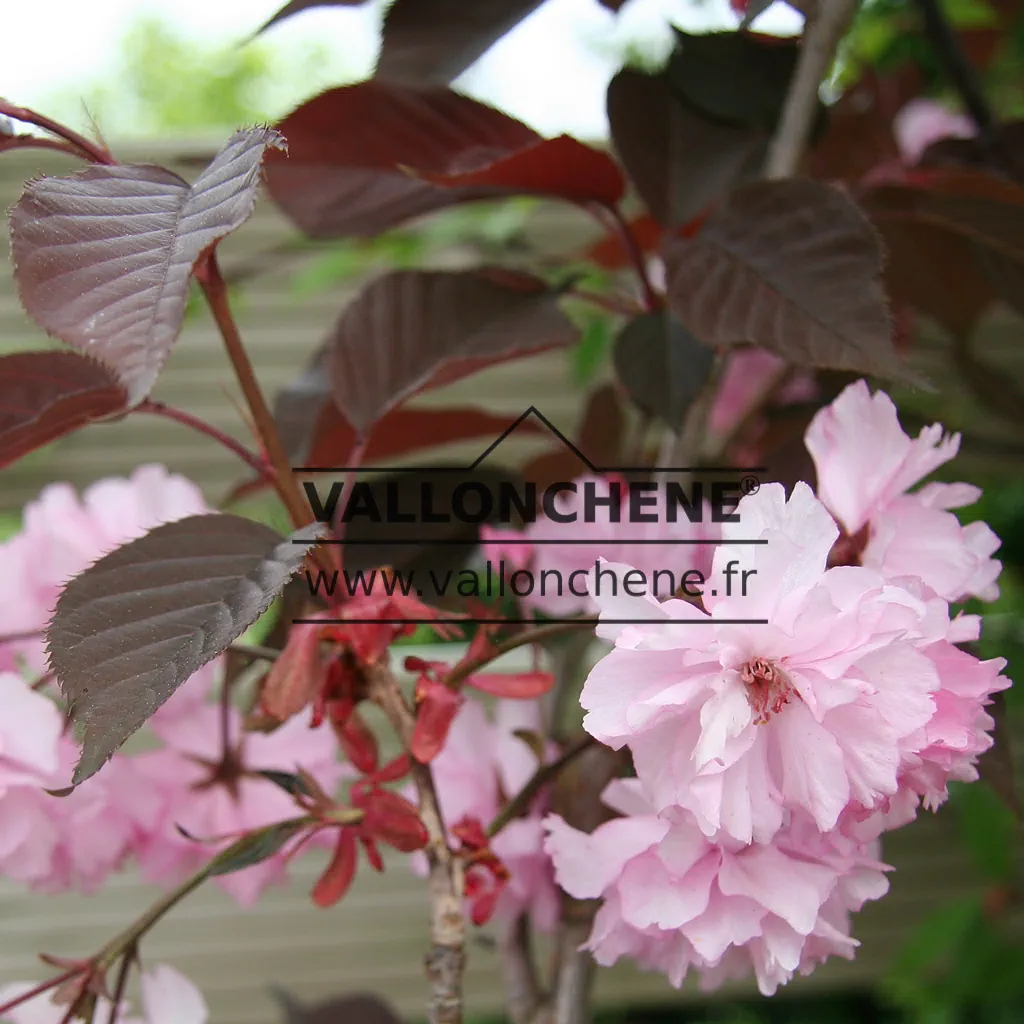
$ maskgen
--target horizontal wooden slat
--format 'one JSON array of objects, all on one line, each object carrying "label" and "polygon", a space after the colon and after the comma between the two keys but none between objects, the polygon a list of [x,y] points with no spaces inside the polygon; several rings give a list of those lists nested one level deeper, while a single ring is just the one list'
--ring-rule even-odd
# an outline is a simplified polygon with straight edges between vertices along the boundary
[{"label": "horizontal wooden slat", "polygon": [[[423,887],[395,857],[384,876],[363,869],[352,894],[336,909],[325,913],[311,907],[307,894],[322,859],[312,854],[296,866],[292,883],[270,892],[253,911],[243,912],[212,886],[187,900],[146,940],[147,961],[169,959],[200,983],[211,1004],[214,1024],[268,1024],[279,1019],[266,987],[274,982],[314,1000],[348,989],[379,989],[405,1014],[421,1015],[425,991],[420,962],[427,939]],[[949,811],[940,811],[887,838],[885,855],[896,867],[890,896],[867,907],[854,924],[864,944],[855,962],[833,962],[792,986],[807,991],[874,983],[919,921],[940,902],[980,887],[956,836]],[[106,474],[125,474],[142,462],[158,461],[195,479],[215,502],[241,477],[236,463],[222,451],[175,424],[149,417],[134,417],[121,423],[94,427],[54,445],[50,450],[0,473],[0,510],[17,511],[50,480],[69,480],[80,488]],[[35,952],[87,954],[131,918],[156,893],[129,871],[95,896],[42,897],[0,882],[0,981],[42,976]],[[240,296],[236,314],[268,393],[297,373],[355,290],[355,281],[300,299],[290,290],[292,269],[264,276]],[[574,428],[579,404],[564,355],[549,355],[497,368],[420,399],[424,403],[465,402],[515,415],[534,403],[565,431]],[[155,397],[180,405],[244,439],[245,431],[229,396],[239,395],[207,314],[190,318],[159,382]],[[598,992],[604,1005],[696,998],[693,986],[676,996],[662,978],[623,967],[599,973]],[[267,202],[261,202],[249,224],[223,245],[223,262],[228,271],[291,236],[289,227]],[[578,212],[544,207],[527,227],[529,241],[552,252],[570,252],[594,233]],[[54,155],[25,151],[5,154],[0,162],[0,199],[6,209],[15,202],[24,179],[38,173],[68,173],[76,166]],[[7,265],[0,267],[0,352],[48,343],[18,305]],[[467,1004],[473,1016],[500,1009],[500,980],[494,951],[474,944],[470,957]],[[985,354],[1020,373],[1024,364],[1015,326],[996,319],[986,335]],[[947,400],[950,414],[972,415],[984,429],[1000,430],[999,423],[956,383]],[[918,363],[933,377],[944,367],[944,343],[933,333],[917,352]],[[167,162],[168,148],[157,145],[118,148],[125,159]],[[445,458],[455,463],[472,460],[483,446],[471,443],[446,450]],[[538,441],[515,437],[507,442],[509,459],[537,449]],[[213,151],[217,144],[176,144],[169,153]],[[749,984],[730,990],[751,993]]]}]

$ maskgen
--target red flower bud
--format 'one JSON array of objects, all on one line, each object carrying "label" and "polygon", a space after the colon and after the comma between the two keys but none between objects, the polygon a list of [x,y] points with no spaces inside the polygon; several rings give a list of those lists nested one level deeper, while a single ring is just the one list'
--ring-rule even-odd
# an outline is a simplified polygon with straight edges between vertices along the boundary
[{"label": "red flower bud", "polygon": [[318,907],[327,908],[337,903],[345,894],[353,881],[357,864],[357,849],[355,833],[347,828],[340,828],[333,858],[312,890],[313,901]]},{"label": "red flower bud", "polygon": [[380,873],[384,871],[384,864],[379,849],[376,844],[370,837],[360,835],[359,839],[364,851],[371,866],[376,872]]},{"label": "red flower bud", "polygon": [[379,758],[377,741],[375,736],[349,700],[332,702],[330,706],[331,722],[336,736],[347,758],[357,770],[365,774],[374,772],[378,766]]},{"label": "red flower bud", "polygon": [[470,906],[470,917],[474,925],[481,926],[487,923],[493,914],[502,892],[507,882],[507,873],[504,877],[496,876],[486,865],[473,865],[467,872],[465,882],[465,894]]},{"label": "red flower bud", "polygon": [[386,843],[403,853],[410,853],[425,847],[430,839],[416,807],[402,796],[389,790],[375,789],[359,799],[358,805],[363,807],[365,816],[361,824],[361,830],[363,834]]},{"label": "red flower bud", "polygon": [[553,673],[538,671],[515,673],[481,673],[470,676],[466,681],[467,685],[494,696],[513,699],[534,699],[548,692],[554,685]]},{"label": "red flower bud", "polygon": [[443,748],[453,721],[463,701],[463,696],[435,678],[423,674],[417,682],[416,693],[418,703],[415,724],[410,744],[410,752],[417,761],[426,764],[435,758]]},{"label": "red flower bud", "polygon": [[465,816],[453,825],[450,830],[452,835],[460,841],[463,846],[472,851],[479,851],[488,848],[489,840],[481,823],[478,819]]},{"label": "red flower bud", "polygon": [[289,632],[285,647],[263,680],[260,697],[260,708],[263,713],[280,721],[286,721],[307,706],[323,687],[328,670],[320,655],[319,624],[297,624]]}]

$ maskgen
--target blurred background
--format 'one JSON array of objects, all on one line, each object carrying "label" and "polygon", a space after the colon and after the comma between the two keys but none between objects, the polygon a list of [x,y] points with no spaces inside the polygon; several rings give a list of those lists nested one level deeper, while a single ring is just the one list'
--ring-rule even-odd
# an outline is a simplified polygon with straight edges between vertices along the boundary
[{"label": "blurred background", "polygon": [[[309,10],[251,39],[281,0],[89,0],[38,0],[4,6],[0,94],[87,132],[99,132],[125,162],[154,162],[192,177],[237,125],[274,121],[322,89],[369,75],[377,53],[382,4]],[[901,1024],[1009,1024],[1024,1021],[1024,916],[1021,912],[1021,827],[990,785],[960,787],[945,808],[886,838],[885,859],[895,866],[891,894],[859,914],[853,931],[863,944],[856,961],[830,963],[766,1002],[741,985],[709,1000],[690,986],[676,994],[663,979],[624,968],[601,972],[597,1000],[608,1022],[700,1021],[727,1024],[808,1024],[874,1021]],[[352,989],[378,991],[411,1020],[424,1002],[420,967],[427,913],[420,885],[399,862],[381,877],[362,872],[352,895],[329,914],[311,908],[306,893],[322,864],[311,854],[288,888],[271,891],[253,911],[241,912],[218,891],[202,892],[178,908],[147,943],[149,960],[169,960],[194,979],[210,1001],[213,1024],[270,1024],[282,1015],[267,986],[274,983],[313,1003]],[[270,394],[296,377],[339,311],[369,275],[391,266],[456,267],[527,251],[565,261],[595,237],[588,220],[571,209],[518,200],[456,209],[366,241],[304,242],[268,202],[220,249],[238,320],[264,387]],[[656,67],[671,47],[670,22],[691,31],[734,28],[738,19],[725,0],[629,0],[616,16],[593,0],[548,0],[457,81],[457,87],[514,115],[546,135],[567,132],[598,144],[608,136],[603,97],[609,78],[624,62]],[[80,488],[105,475],[124,475],[143,462],[159,462],[196,480],[215,504],[239,481],[235,466],[222,451],[163,419],[139,417],[74,434],[0,473],[0,537],[18,528],[21,508],[48,482],[67,479]],[[39,976],[36,951],[79,954],[112,933],[152,896],[129,872],[95,897],[41,897],[0,882],[0,982]],[[611,323],[590,311],[577,350],[518,361],[416,402],[470,402],[515,416],[531,401],[568,433],[575,430],[585,390],[607,378]],[[1010,677],[1024,666],[1024,481],[1021,458],[999,449],[953,467],[953,474],[986,486],[985,499],[968,514],[988,521],[1004,540],[1003,597],[986,611],[983,653],[1010,658]],[[238,395],[208,314],[197,303],[153,397],[177,404],[244,438]],[[929,65],[927,45],[906,32],[907,6],[897,0],[865,4],[844,56],[845,66]],[[996,106],[1007,116],[1024,116],[1024,25],[1019,17],[988,82]],[[502,999],[496,952],[483,936],[472,948],[467,1001],[474,1021],[496,1019]],[[27,178],[75,169],[60,155],[25,149],[0,155],[0,204],[10,209]],[[0,275],[0,352],[47,344],[20,308],[7,267]],[[757,20],[758,31],[797,33],[802,18],[778,3]],[[936,418],[973,415],[954,383],[924,410]],[[986,25],[985,0],[949,0],[946,11],[959,26]],[[1008,734],[1021,749],[1020,697],[1009,693]],[[1020,362],[1021,339],[1016,328],[999,342]]]}]

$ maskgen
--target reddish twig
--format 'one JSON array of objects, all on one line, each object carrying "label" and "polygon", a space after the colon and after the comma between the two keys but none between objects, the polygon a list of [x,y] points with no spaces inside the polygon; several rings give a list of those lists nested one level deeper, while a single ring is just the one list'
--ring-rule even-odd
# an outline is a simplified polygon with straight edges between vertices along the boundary
[{"label": "reddish twig", "polygon": [[261,390],[229,305],[226,284],[221,273],[214,253],[210,252],[197,263],[195,273],[222,337],[229,357],[271,464],[275,471],[275,486],[296,528],[307,525],[313,519],[301,495],[273,417]]},{"label": "reddish twig", "polygon": [[272,485],[276,484],[276,474],[274,469],[267,461],[251,451],[235,439],[215,426],[185,411],[158,401],[146,398],[130,411],[152,414],[175,421],[211,438],[233,453]]},{"label": "reddish twig", "polygon": [[81,156],[91,162],[107,165],[115,165],[117,161],[106,147],[92,141],[64,125],[28,108],[16,106],[0,97],[0,113],[16,120],[34,125],[66,141]]},{"label": "reddish twig", "polygon": [[85,972],[88,968],[88,964],[81,964],[73,967],[61,974],[39,984],[19,996],[13,998],[0,1006],[0,1017],[7,1015],[10,1011],[46,992],[59,986]]},{"label": "reddish twig", "polygon": [[650,312],[661,308],[661,299],[651,283],[643,253],[632,231],[617,207],[598,204],[587,204],[587,208],[605,228],[610,227],[619,238],[628,257],[635,270],[641,287],[644,308]]},{"label": "reddish twig", "polygon": [[493,644],[484,652],[478,656],[467,658],[457,664],[447,675],[444,680],[445,684],[452,688],[458,687],[470,676],[505,654],[522,646],[539,643],[551,638],[585,629],[593,629],[597,624],[597,620],[582,618],[576,621],[552,623],[525,630],[503,641]]}]

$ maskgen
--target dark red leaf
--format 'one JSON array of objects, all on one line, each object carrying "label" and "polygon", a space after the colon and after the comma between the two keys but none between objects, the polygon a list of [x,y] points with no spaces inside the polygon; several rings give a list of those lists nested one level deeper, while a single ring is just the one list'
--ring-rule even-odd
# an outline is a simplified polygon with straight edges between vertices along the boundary
[{"label": "dark red leaf", "polygon": [[220,653],[264,613],[298,567],[321,528],[312,525],[287,540],[262,524],[229,514],[205,514],[166,524],[106,555],[68,583],[60,595],[46,636],[50,665],[69,704],[73,720],[84,727],[83,754],[72,779],[76,785],[98,771],[118,747],[148,719],[188,677]]},{"label": "dark red leaf", "polygon": [[7,465],[28,453],[91,422],[112,416],[126,408],[127,394],[112,372],[91,358],[67,351],[37,351],[18,353],[0,357],[0,468]]},{"label": "dark red leaf", "polygon": [[496,160],[478,159],[459,160],[445,172],[420,172],[419,177],[445,187],[462,187],[473,186],[505,189],[511,192],[530,193],[581,202],[592,201],[611,206],[621,201],[625,188],[625,181],[617,164],[606,154],[589,147],[566,134],[555,138],[541,140]]},{"label": "dark red leaf", "polygon": [[409,83],[446,83],[457,77],[498,40],[541,4],[542,0],[473,0],[472,4],[461,0],[395,0],[388,9],[383,23],[381,52],[375,73],[377,77]]},{"label": "dark red leaf", "polygon": [[542,140],[536,132],[502,112],[442,87],[415,88],[375,79],[322,93],[293,111],[278,126],[288,143],[288,154],[269,152],[265,168],[269,193],[280,208],[306,234],[320,238],[373,235],[409,219],[468,199],[487,198],[503,193],[495,189],[445,189],[408,174],[405,167],[444,173],[459,159],[497,159]]},{"label": "dark red leaf", "polygon": [[344,312],[331,337],[328,359],[334,397],[340,409],[357,430],[364,433],[388,411],[424,387],[450,383],[484,367],[505,360],[573,344],[579,332],[557,306],[558,295],[538,279],[523,275],[514,278],[498,277],[482,270],[469,272],[400,271],[386,275],[371,284]]},{"label": "dark red leaf", "polygon": [[714,361],[714,351],[699,341],[668,311],[644,314],[628,322],[616,338],[613,350],[613,361],[617,377],[636,406],[647,415],[658,417],[673,430],[680,430],[687,411],[709,378]]},{"label": "dark red leaf", "polygon": [[610,383],[597,387],[590,395],[584,411],[578,437],[578,447],[591,463],[597,466],[612,466],[621,464],[626,423],[624,409],[615,385]]},{"label": "dark red leaf", "polygon": [[800,37],[782,37],[750,32],[729,31],[690,34],[675,28],[676,44],[665,71],[673,91],[709,118],[730,124],[755,126],[771,134],[778,122],[794,71],[800,47]]},{"label": "dark red leaf", "polygon": [[768,136],[764,130],[755,126],[731,124],[712,119],[674,90],[667,73],[648,75],[626,68],[613,78],[607,92],[607,111],[614,146],[636,188],[656,222],[667,227],[685,223],[709,203],[725,194],[732,185],[757,175],[764,158]]},{"label": "dark red leaf", "polygon": [[903,296],[956,333],[968,332],[979,315],[996,296],[1021,310],[1024,306],[1020,291],[1024,280],[1024,187],[983,171],[938,169],[913,171],[907,183],[881,185],[865,193],[864,204],[887,239],[891,241],[901,262],[890,269],[890,277],[904,288]]},{"label": "dark red leaf", "polygon": [[882,248],[876,231],[855,203],[835,187],[808,180],[760,182],[737,189],[709,217],[700,233],[691,240],[670,240],[665,249],[670,304],[683,323],[703,342],[716,347],[747,343],[771,350],[797,365],[850,370],[863,373],[906,376],[895,353],[887,305],[881,285]]},{"label": "dark red leaf", "polygon": [[554,676],[547,672],[537,671],[517,673],[477,673],[466,680],[467,685],[494,696],[512,699],[535,699],[550,691],[554,684]]},{"label": "dark red leaf", "polygon": [[348,828],[340,828],[338,835],[337,844],[331,860],[312,890],[312,898],[315,905],[324,909],[333,906],[342,899],[350,887],[355,875],[358,857],[357,853],[358,849],[354,833]]},{"label": "dark red leaf", "polygon": [[[331,397],[329,379],[325,365],[327,350],[325,346],[301,376],[278,393],[274,408],[275,418],[290,458],[295,465],[326,466],[344,464],[358,442],[356,430],[344,417]],[[509,418],[467,406],[443,408],[399,408],[385,415],[375,426],[363,457],[365,463],[381,461],[458,441],[497,436],[510,425]],[[520,426],[526,433],[543,433],[545,428],[532,418]]]},{"label": "dark red leaf", "polygon": [[342,6],[359,6],[367,0],[290,0],[267,21],[261,27],[254,35],[259,35],[276,24],[294,15],[315,7]]},{"label": "dark red leaf", "polygon": [[200,255],[247,220],[254,204],[264,150],[282,145],[276,132],[260,128],[236,133],[192,186],[172,172],[155,166],[95,165],[67,178],[42,178],[29,183],[11,214],[11,238],[17,288],[26,309],[47,332],[99,359],[117,373],[134,405],[147,395],[181,330],[193,266]]},{"label": "dark red leaf", "polygon": [[858,181],[879,165],[900,159],[900,155],[892,126],[895,115],[909,101],[921,93],[921,77],[919,69],[911,62],[906,62],[895,72],[882,75],[871,69],[827,109],[825,130],[808,152],[806,165],[812,176],[822,179]]}]

